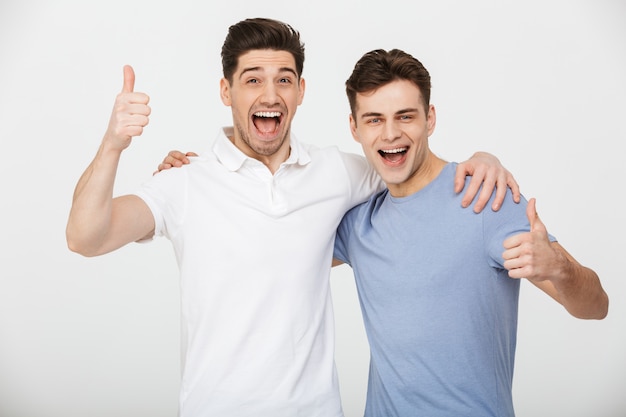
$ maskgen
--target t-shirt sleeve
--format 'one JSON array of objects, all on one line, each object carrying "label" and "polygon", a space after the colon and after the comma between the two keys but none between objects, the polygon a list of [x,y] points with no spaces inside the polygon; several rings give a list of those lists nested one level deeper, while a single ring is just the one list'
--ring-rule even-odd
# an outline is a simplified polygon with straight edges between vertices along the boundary
[{"label": "t-shirt sleeve", "polygon": [[355,211],[354,209],[347,212],[344,216],[338,227],[335,240],[334,247],[333,258],[337,259],[349,265],[351,265],[349,254],[349,245],[351,234],[353,227],[349,223],[352,221]]},{"label": "t-shirt sleeve", "polygon": [[[530,232],[530,224],[526,214],[526,210],[528,203],[526,198],[522,195],[520,203],[513,202],[511,191],[508,188],[503,205],[496,213],[490,209],[495,192],[491,200],[483,211],[484,215],[484,230],[488,259],[492,267],[504,269],[502,255],[505,250],[503,244],[506,239],[517,234]],[[548,234],[550,241],[557,241],[554,236]]]}]

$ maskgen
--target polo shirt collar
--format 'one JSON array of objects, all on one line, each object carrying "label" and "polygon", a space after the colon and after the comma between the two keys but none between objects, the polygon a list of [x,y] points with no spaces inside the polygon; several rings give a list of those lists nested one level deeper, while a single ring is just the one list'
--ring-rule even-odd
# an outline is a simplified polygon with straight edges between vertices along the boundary
[{"label": "polo shirt collar", "polygon": [[[232,126],[228,126],[221,129],[213,147],[213,151],[222,164],[230,171],[236,171],[240,169],[246,161],[251,160],[258,161],[247,156],[230,141],[229,136],[233,136],[234,130]],[[312,160],[307,149],[296,139],[295,135],[290,134],[290,154],[288,158],[282,165],[306,165]]]}]

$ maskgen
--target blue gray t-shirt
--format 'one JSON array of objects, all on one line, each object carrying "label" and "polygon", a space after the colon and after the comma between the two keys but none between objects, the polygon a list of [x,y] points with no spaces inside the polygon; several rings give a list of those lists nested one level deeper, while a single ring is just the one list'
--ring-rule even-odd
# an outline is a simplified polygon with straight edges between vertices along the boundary
[{"label": "blue gray t-shirt", "polygon": [[501,257],[505,237],[530,230],[525,201],[515,204],[509,192],[500,210],[494,213],[489,206],[479,214],[461,207],[462,193],[454,194],[453,185],[456,163],[449,163],[432,183],[413,195],[403,198],[394,198],[385,190],[347,213],[338,229],[334,256],[353,267],[371,354],[365,417],[432,417],[513,416],[512,383],[516,340],[519,280],[509,278]]}]

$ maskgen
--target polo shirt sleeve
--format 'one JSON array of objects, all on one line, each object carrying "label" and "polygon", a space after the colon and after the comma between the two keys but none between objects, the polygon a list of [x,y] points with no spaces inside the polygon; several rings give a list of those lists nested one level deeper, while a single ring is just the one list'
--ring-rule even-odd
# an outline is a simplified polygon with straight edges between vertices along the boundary
[{"label": "polo shirt sleeve", "polygon": [[134,194],[141,198],[149,207],[154,217],[155,225],[155,231],[154,236],[164,236],[170,239],[175,235],[181,226],[183,221],[187,205],[187,197],[188,185],[187,176],[188,170],[186,166],[179,168],[174,168],[160,172],[144,183],[140,187]]},{"label": "polo shirt sleeve", "polygon": [[385,185],[380,177],[363,156],[351,153],[340,152],[350,183],[350,198],[352,207],[364,202],[368,200],[371,196],[384,189]]}]

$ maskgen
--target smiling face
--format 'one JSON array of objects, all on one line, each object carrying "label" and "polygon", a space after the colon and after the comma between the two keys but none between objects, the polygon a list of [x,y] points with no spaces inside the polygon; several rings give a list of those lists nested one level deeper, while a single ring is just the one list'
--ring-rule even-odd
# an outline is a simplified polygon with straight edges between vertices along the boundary
[{"label": "smiling face", "polygon": [[366,157],[385,182],[393,196],[402,197],[418,191],[431,181],[439,172],[445,162],[435,156],[429,149],[428,138],[434,131],[436,119],[434,106],[429,105],[427,114],[420,90],[415,84],[407,80],[395,80],[372,91],[356,94],[356,110],[354,115],[349,115],[352,134],[355,140],[361,144]]},{"label": "smiling face", "polygon": [[274,172],[289,156],[290,146],[289,138],[291,123],[298,107],[302,102],[305,86],[304,80],[298,77],[293,56],[288,51],[270,50],[252,50],[240,56],[231,84],[224,77],[220,83],[221,98],[224,104],[231,107],[233,117],[234,131],[233,143],[248,156],[258,159]]}]

